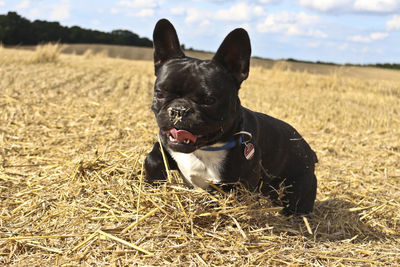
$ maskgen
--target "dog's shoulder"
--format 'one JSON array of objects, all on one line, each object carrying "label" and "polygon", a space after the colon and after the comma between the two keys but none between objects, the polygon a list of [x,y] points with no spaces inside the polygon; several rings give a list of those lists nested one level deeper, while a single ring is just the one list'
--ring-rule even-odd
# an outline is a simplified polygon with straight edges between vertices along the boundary
[{"label": "dog's shoulder", "polygon": [[245,130],[252,133],[256,143],[266,151],[272,151],[275,153],[280,153],[290,155],[295,155],[297,160],[301,159],[302,163],[304,161],[308,166],[318,162],[316,154],[309,145],[295,128],[286,122],[263,113],[252,111],[243,107],[242,111]]}]

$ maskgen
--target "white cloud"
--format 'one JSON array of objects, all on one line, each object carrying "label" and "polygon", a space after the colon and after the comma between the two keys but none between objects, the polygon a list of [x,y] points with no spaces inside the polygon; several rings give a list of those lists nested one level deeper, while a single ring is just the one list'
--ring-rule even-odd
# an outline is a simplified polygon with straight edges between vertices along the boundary
[{"label": "white cloud", "polygon": [[184,21],[190,31],[189,35],[194,36],[198,36],[196,37],[207,35],[213,35],[215,31],[216,26],[212,20],[213,16],[213,12],[206,9],[190,8],[186,8],[183,13],[184,17]]},{"label": "white cloud", "polygon": [[141,17],[150,17],[154,15],[154,9],[148,8],[147,8],[140,10],[137,14],[136,12],[136,16]]},{"label": "white cloud", "polygon": [[69,18],[70,16],[70,1],[68,0],[61,0],[58,4],[54,4],[52,7],[52,10],[50,14],[50,19],[56,20],[58,21],[62,21]]},{"label": "white cloud", "polygon": [[227,9],[222,9],[217,11],[214,17],[220,20],[231,21],[246,21],[250,19],[251,17],[256,16],[260,16],[266,14],[261,6],[253,5],[249,5],[248,3],[244,2],[240,2]]},{"label": "white cloud", "polygon": [[211,22],[208,20],[203,20],[200,24],[199,26],[202,27],[207,27],[211,26]]},{"label": "white cloud", "polygon": [[275,4],[280,2],[280,0],[259,0],[260,3],[265,4]]},{"label": "white cloud", "polygon": [[30,5],[30,0],[25,0],[21,2],[16,6],[16,8],[21,9],[27,9]]},{"label": "white cloud", "polygon": [[205,9],[193,8],[187,8],[181,7],[171,8],[170,12],[175,15],[185,15],[185,24],[202,23],[204,26],[204,21],[208,21],[209,25],[214,20],[230,21],[241,22],[246,22],[251,20],[256,17],[265,16],[264,10],[261,6],[257,5],[249,4],[245,2],[239,2],[227,9],[222,9],[214,11]]},{"label": "white cloud", "polygon": [[392,19],[388,21],[387,20],[386,26],[388,30],[400,30],[400,16],[398,15],[394,15]]},{"label": "white cloud", "polygon": [[355,42],[358,42],[367,43],[371,41],[369,37],[370,36],[366,36],[357,35],[353,36],[352,36],[348,39]]},{"label": "white cloud", "polygon": [[116,8],[111,8],[110,12],[112,12],[110,13],[114,15],[119,13],[119,10]]},{"label": "white cloud", "polygon": [[388,37],[389,34],[385,32],[373,32],[375,33],[371,33],[370,36],[371,40],[382,40]]},{"label": "white cloud", "polygon": [[5,2],[4,1],[0,1],[0,7],[5,5]]},{"label": "white cloud", "polygon": [[299,0],[299,4],[304,7],[324,12],[328,12],[340,10],[346,7],[348,8],[351,4],[352,0],[323,0],[325,1],[317,0]]},{"label": "white cloud", "polygon": [[382,40],[388,37],[389,34],[385,32],[373,32],[366,36],[358,35],[352,36],[348,39],[354,42],[364,43],[368,43],[379,40]]},{"label": "white cloud", "polygon": [[265,20],[261,23],[257,25],[257,30],[262,33],[280,33],[288,35],[298,35],[311,36],[319,38],[324,38],[328,36],[321,31],[313,29],[319,20],[317,16],[312,16],[307,14],[303,12],[297,13],[284,11],[276,14],[271,14],[267,16]]},{"label": "white cloud", "polygon": [[258,16],[262,16],[265,15],[265,11],[264,11],[263,7],[259,6],[255,6],[253,9],[254,14]]},{"label": "white cloud", "polygon": [[127,8],[131,9],[135,12],[132,14],[129,10],[129,15],[131,15],[137,17],[149,17],[153,16],[155,11],[153,10],[157,7],[157,3],[153,0],[138,0],[128,1],[124,0],[118,2],[117,5]]},{"label": "white cloud", "polygon": [[117,4],[120,6],[125,6],[123,7],[142,9],[155,8],[157,5],[154,0],[137,0],[129,1],[123,0],[125,1],[119,1]]},{"label": "white cloud", "polygon": [[334,12],[357,13],[393,13],[400,10],[400,0],[323,0],[325,1],[317,0],[298,0],[298,2],[301,6],[322,12]]},{"label": "white cloud", "polygon": [[365,11],[370,12],[383,13],[392,12],[396,10],[400,7],[400,1],[398,0],[355,0],[354,5],[354,9],[358,11]]},{"label": "white cloud", "polygon": [[185,8],[183,7],[173,7],[175,8],[171,8],[170,11],[173,15],[184,15],[185,13]]},{"label": "white cloud", "polygon": [[185,23],[190,24],[197,22],[201,22],[208,18],[210,16],[206,10],[202,10],[195,8],[188,8],[186,11]]}]

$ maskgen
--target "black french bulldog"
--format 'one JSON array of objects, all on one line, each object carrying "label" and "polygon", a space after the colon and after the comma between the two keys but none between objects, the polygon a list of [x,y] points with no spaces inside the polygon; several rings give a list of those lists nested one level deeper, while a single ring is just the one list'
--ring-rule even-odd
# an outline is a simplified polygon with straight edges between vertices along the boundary
[{"label": "black french bulldog", "polygon": [[[284,122],[264,114],[251,111],[241,106],[238,94],[241,83],[248,77],[251,49],[249,37],[246,31],[240,28],[234,30],[225,38],[212,60],[202,60],[186,57],[181,49],[177,34],[172,24],[167,19],[160,19],[156,25],[153,33],[154,47],[154,62],[156,79],[152,107],[160,130],[159,135],[171,169],[179,169],[187,183],[207,189],[209,183],[220,184],[240,182],[250,190],[259,190],[277,201],[280,186],[284,187],[283,214],[305,214],[312,211],[316,194],[317,181],[314,172],[314,166],[317,161],[316,154],[294,128]],[[166,173],[159,142],[156,142],[152,151],[146,156],[145,167],[147,181],[151,183],[157,180],[166,180]]]}]

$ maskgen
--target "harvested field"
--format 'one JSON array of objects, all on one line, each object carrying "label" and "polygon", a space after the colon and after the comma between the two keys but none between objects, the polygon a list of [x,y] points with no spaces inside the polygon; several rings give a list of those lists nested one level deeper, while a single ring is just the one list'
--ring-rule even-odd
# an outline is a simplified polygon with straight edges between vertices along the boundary
[{"label": "harvested field", "polygon": [[296,127],[318,154],[317,176],[319,183],[315,212],[307,217],[284,217],[279,214],[279,207],[273,207],[267,199],[239,188],[230,194],[191,189],[182,184],[178,174],[173,172],[172,181],[153,188],[143,182],[143,160],[156,138],[157,128],[150,108],[154,78],[152,62],[114,59],[94,54],[82,56],[68,55],[50,56],[59,50],[50,48],[45,60],[39,60],[38,52],[0,48],[0,263],[15,266],[89,265],[138,266],[176,265],[181,266],[247,266],[262,265],[365,266],[400,265],[400,85],[398,81],[348,77],[339,71],[328,76],[289,71],[284,68],[252,68],[249,79],[245,81],[240,92],[243,105],[282,119]]}]

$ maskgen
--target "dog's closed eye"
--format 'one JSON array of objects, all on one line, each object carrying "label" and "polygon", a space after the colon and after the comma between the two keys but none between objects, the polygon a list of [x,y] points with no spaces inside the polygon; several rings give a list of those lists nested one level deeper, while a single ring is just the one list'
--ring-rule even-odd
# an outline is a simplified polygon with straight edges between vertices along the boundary
[{"label": "dog's closed eye", "polygon": [[215,103],[216,102],[216,98],[211,96],[206,96],[201,99],[201,104],[204,105],[211,105]]},{"label": "dog's closed eye", "polygon": [[158,89],[155,89],[154,94],[155,97],[159,99],[161,99],[165,98],[165,96],[164,92],[160,89],[156,88]]}]

